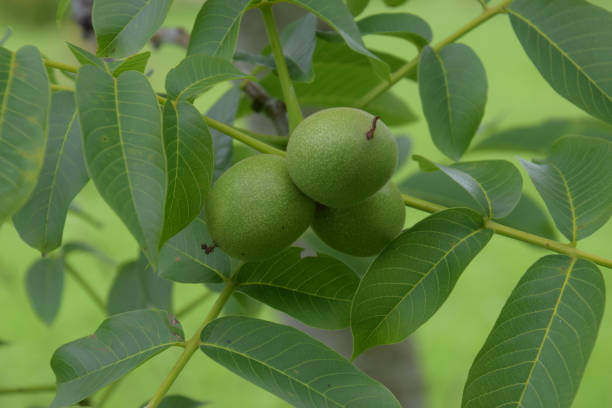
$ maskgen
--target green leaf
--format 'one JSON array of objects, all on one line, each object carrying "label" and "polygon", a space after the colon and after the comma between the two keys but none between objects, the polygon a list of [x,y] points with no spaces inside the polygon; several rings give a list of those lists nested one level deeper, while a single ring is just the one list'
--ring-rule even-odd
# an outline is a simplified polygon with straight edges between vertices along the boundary
[{"label": "green leaf", "polygon": [[76,252],[82,252],[87,253],[94,256],[103,262],[110,265],[115,265],[116,263],[113,259],[99,250],[84,242],[76,241],[72,241],[63,245],[61,249],[61,256],[66,260],[69,255]]},{"label": "green leaf", "polygon": [[143,249],[152,265],[156,270],[164,215],[164,202],[166,191],[166,167],[162,137],[161,114],[156,96],[144,74],[128,70],[115,79],[97,66],[87,65],[80,68],[77,78],[77,103],[84,140],[84,151],[90,175],[102,197],[119,216]]},{"label": "green leaf", "polygon": [[165,243],[160,252],[159,271],[160,276],[169,280],[185,283],[208,283],[221,282],[230,276],[230,258],[219,248],[207,255],[202,248],[203,244],[210,245],[213,241],[208,232],[203,212],[191,224]]},{"label": "green leaf", "polygon": [[13,33],[11,28],[9,27],[7,27],[5,32],[0,39],[0,46],[1,48],[10,37],[11,37],[12,33]]},{"label": "green leaf", "polygon": [[203,5],[196,18],[191,34],[187,55],[200,54],[219,57],[228,60],[232,59],[236,46],[242,17],[252,0],[207,0]]},{"label": "green leaf", "polygon": [[463,208],[456,208],[442,211],[430,216],[404,232],[387,246],[372,264],[366,274],[362,279],[353,301],[351,315],[351,324],[354,340],[353,358],[370,348],[378,345],[396,343],[403,340],[431,317],[442,305],[449,295],[461,274],[472,260],[489,241],[493,232],[484,228],[482,217],[471,210]]},{"label": "green leaf", "polygon": [[594,137],[612,141],[612,126],[598,120],[586,118],[580,118],[578,119],[554,119],[546,121],[536,125],[513,128],[492,134],[475,146],[472,150],[517,151],[532,152],[546,154],[554,142],[564,136],[576,135]]},{"label": "green leaf", "polygon": [[316,33],[317,17],[310,13],[290,24],[285,27],[280,36],[283,51],[287,64],[291,79],[295,81],[312,82],[314,75],[312,68],[312,60],[316,44]]},{"label": "green leaf", "polygon": [[94,2],[92,17],[98,45],[97,56],[103,56],[125,57],[136,53],[147,43],[164,21],[173,0],[105,0]]},{"label": "green leaf", "polygon": [[389,80],[390,68],[386,63],[366,48],[361,37],[359,30],[350,12],[342,0],[286,0],[289,2],[306,9],[316,15],[336,31],[344,40],[349,47],[356,52],[367,57],[375,74],[384,80]]},{"label": "green leaf", "polygon": [[171,346],[177,345],[184,341],[184,333],[181,325],[169,312],[158,310],[137,310],[112,316],[106,319],[93,334],[66,344],[56,350],[51,360],[51,367],[57,379],[57,393],[50,408],[60,408],[80,401],[138,367],[143,363]]},{"label": "green leaf", "polygon": [[103,60],[95,55],[86,50],[75,45],[70,43],[66,43],[69,49],[81,65],[94,65],[106,70],[106,67]]},{"label": "green leaf", "polygon": [[409,41],[421,48],[430,43],[433,38],[433,33],[428,23],[421,18],[415,15],[407,13],[381,13],[366,17],[357,22],[357,24],[362,36],[373,34],[390,36],[404,39]]},{"label": "green leaf", "polygon": [[56,22],[58,26],[60,25],[63,18],[66,12],[71,5],[71,0],[60,0],[56,11]]},{"label": "green leaf", "polygon": [[[295,83],[294,87],[301,106],[320,109],[340,106],[355,107],[362,96],[384,82],[374,74],[365,57],[352,51],[344,43],[319,40],[313,58],[314,81],[310,83]],[[363,109],[382,118],[388,126],[397,126],[415,121],[417,117],[404,100],[396,96],[391,92],[386,92],[366,105]],[[261,81],[262,86],[273,96],[280,98],[282,93],[277,77],[270,75]],[[384,56],[385,60],[389,61],[394,68],[401,65],[403,61],[392,57],[388,58]],[[347,72],[352,73],[347,81]]]},{"label": "green leaf", "polygon": [[42,169],[35,189],[27,203],[13,218],[14,225],[23,240],[31,246],[44,254],[52,251],[61,245],[64,226],[71,202],[88,181],[89,177],[83,156],[81,131],[77,116],[76,105],[73,92],[62,91],[53,93],[51,103],[46,150]]},{"label": "green leaf", "polygon": [[[411,176],[399,185],[400,191],[447,207],[468,207],[478,212],[482,209],[470,194],[442,172],[421,172]],[[544,210],[531,198],[523,194],[513,211],[505,217],[497,220],[498,223],[552,239],[555,239],[555,230]]]},{"label": "green leaf", "polygon": [[339,260],[346,265],[350,267],[353,272],[359,277],[362,277],[366,272],[369,266],[374,259],[374,257],[359,257],[346,254],[330,247],[325,243],[310,229],[301,237],[306,243],[308,249],[320,255],[328,255]]},{"label": "green leaf", "polygon": [[605,300],[605,285],[601,273],[594,264],[584,260],[573,260],[567,256],[552,255],[542,258],[532,265],[517,285],[504,306],[496,323],[470,369],[463,396],[462,408],[490,407],[570,407],[596,339],[603,312]]},{"label": "green leaf", "polygon": [[0,47],[0,225],[24,205],[36,186],[38,176],[42,166],[47,135],[47,119],[50,101],[50,87],[47,74],[38,49],[27,45],[14,53]]},{"label": "green leaf", "polygon": [[62,258],[40,258],[29,268],[26,274],[26,290],[33,309],[39,318],[47,325],[51,325],[55,319],[60,308],[64,284],[64,272]]},{"label": "green leaf", "polygon": [[561,138],[552,146],[549,156],[541,162],[533,163],[524,160],[520,160],[547,206],[556,225],[563,235],[573,242],[591,235],[607,222],[612,214],[612,185],[609,178],[612,173],[612,142],[594,138],[575,136]]},{"label": "green leaf", "polygon": [[164,107],[164,140],[168,171],[168,184],[165,209],[164,229],[162,235],[162,243],[188,226],[198,215],[202,209],[212,182],[214,167],[214,162],[212,140],[208,127],[198,110],[191,104],[183,101],[175,102],[168,100]]},{"label": "green leaf", "polygon": [[145,256],[141,254],[138,260],[131,261],[121,265],[110,289],[107,305],[107,310],[109,315],[113,315],[134,310],[154,308],[172,312],[172,282],[158,277],[151,268]]},{"label": "green leaf", "polygon": [[[242,92],[239,87],[233,87],[223,95],[209,110],[205,115],[209,117],[232,126],[235,120]],[[232,165],[233,147],[232,138],[215,129],[211,129],[213,144],[215,165],[214,170],[214,179],[216,179],[226,170]]]},{"label": "green leaf", "polygon": [[450,166],[444,166],[433,162],[419,155],[415,155],[414,159],[419,162],[421,166],[431,167],[435,170],[440,170],[463,188],[475,201],[479,207],[477,211],[482,215],[496,219],[502,218],[511,213],[520,200],[522,189],[522,178],[518,169],[508,161],[502,160],[492,160],[456,163]]},{"label": "green leaf", "polygon": [[127,71],[132,70],[144,73],[149,59],[152,52],[147,51],[147,52],[140,53],[129,57],[122,61],[120,63],[113,71],[113,76],[117,77],[122,73]]},{"label": "green leaf", "polygon": [[359,282],[354,272],[343,263],[331,257],[323,256],[301,258],[302,249],[293,247],[267,260],[260,262],[250,262],[243,265],[236,276],[239,291],[288,314],[297,319],[311,326],[327,329],[339,329],[348,327],[349,323],[351,301]]},{"label": "green leaf", "polygon": [[516,35],[525,51],[544,78],[556,92],[586,112],[612,124],[612,83],[609,79],[612,65],[612,13],[605,9],[593,5],[583,0],[515,0],[508,9],[508,14]]},{"label": "green leaf", "polygon": [[[158,407],[159,408],[196,408],[204,406],[209,404],[208,402],[195,400],[181,395],[166,395],[162,400]],[[146,408],[148,401],[140,406],[142,408]]]},{"label": "green leaf", "polygon": [[457,161],[467,149],[481,122],[487,100],[487,80],[486,73],[481,61],[471,48],[462,44],[450,44],[438,52],[428,46],[423,50],[419,65],[419,90],[424,112],[434,144],[443,154]]},{"label": "green leaf", "polygon": [[395,139],[397,144],[398,150],[398,157],[397,168],[400,168],[408,159],[412,150],[412,141],[408,135],[403,134],[401,135],[395,135]]},{"label": "green leaf", "polygon": [[400,407],[399,403],[388,389],[356,368],[337,353],[318,341],[293,328],[257,319],[242,317],[224,317],[215,320],[206,326],[201,335],[202,344],[201,349],[204,353],[217,362],[243,378],[283,399],[295,407],[331,407],[363,408],[375,406],[379,408]]},{"label": "green leaf", "polygon": [[362,13],[364,10],[368,5],[370,1],[371,0],[345,0],[347,6],[352,15],[355,17]]},{"label": "green leaf", "polygon": [[195,97],[211,88],[214,85],[221,82],[244,78],[249,76],[236,69],[230,61],[216,57],[204,55],[192,55],[180,62],[178,66],[170,70],[166,78],[166,88],[169,96],[174,99],[189,99]]}]

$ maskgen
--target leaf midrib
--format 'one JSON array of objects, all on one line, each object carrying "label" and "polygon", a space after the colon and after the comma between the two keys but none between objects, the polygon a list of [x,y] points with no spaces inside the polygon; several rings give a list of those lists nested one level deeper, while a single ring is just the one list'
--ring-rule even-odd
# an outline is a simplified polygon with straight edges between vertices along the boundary
[{"label": "leaf midrib", "polygon": [[[9,67],[7,83],[3,97],[2,103],[0,107],[0,124],[2,124],[6,110],[6,106],[8,105],[8,99],[12,86],[12,81],[14,76],[16,53],[11,51],[11,58],[9,63]],[[0,140],[3,140],[3,132],[4,126],[0,126]]]},{"label": "leaf midrib", "polygon": [[327,300],[334,301],[350,303],[352,300],[352,298],[347,299],[339,298],[308,292],[303,291],[298,289],[276,284],[269,282],[247,281],[239,284],[239,286],[267,286],[279,289],[283,289],[292,292],[308,296]]},{"label": "leaf midrib", "polygon": [[570,209],[572,221],[572,242],[574,245],[577,241],[577,222],[574,203],[570,189],[566,179],[564,175],[561,171],[556,165],[552,163],[548,163],[553,169],[557,172],[563,183],[568,200],[568,204]]},{"label": "leaf midrib", "polygon": [[120,31],[116,33],[112,40],[108,43],[106,47],[99,51],[98,54],[103,53],[105,53],[115,42],[121,33],[123,33],[127,26],[131,24],[134,19],[147,7],[148,7],[152,0],[145,0],[145,3],[143,3],[143,6],[139,8],[137,12],[131,17],[130,18]]}]

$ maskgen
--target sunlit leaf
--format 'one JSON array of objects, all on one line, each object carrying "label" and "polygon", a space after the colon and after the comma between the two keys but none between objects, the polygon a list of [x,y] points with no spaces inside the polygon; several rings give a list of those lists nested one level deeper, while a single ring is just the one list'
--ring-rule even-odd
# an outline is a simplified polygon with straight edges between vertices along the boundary
[{"label": "sunlit leaf", "polygon": [[433,162],[421,156],[415,155],[414,158],[423,166],[433,167],[433,170],[440,170],[464,189],[475,201],[479,207],[478,212],[483,215],[495,219],[502,218],[510,214],[520,200],[522,189],[522,178],[517,168],[508,161],[498,160],[477,161],[457,163],[450,166],[444,166]]},{"label": "sunlit leaf", "polygon": [[353,301],[351,315],[351,324],[354,340],[353,358],[375,345],[396,343],[403,340],[434,314],[443,304],[454,287],[461,274],[472,260],[489,241],[493,232],[484,228],[482,217],[470,209],[456,208],[439,212],[428,217],[403,233],[388,245],[374,261],[362,279]]},{"label": "sunlit leaf", "polygon": [[145,252],[153,267],[157,268],[157,258],[161,240],[164,213],[163,209],[166,190],[166,166],[162,136],[161,112],[154,92],[145,76],[135,71],[128,71],[115,78],[97,66],[87,65],[80,68],[77,80],[77,103],[84,140],[84,151],[90,174],[101,196],[120,217]]},{"label": "sunlit leaf", "polygon": [[95,55],[86,50],[71,43],[66,43],[69,49],[81,65],[94,65],[99,67],[105,70],[106,68],[103,60]]},{"label": "sunlit leaf", "polygon": [[51,360],[51,365],[57,381],[57,393],[50,408],[59,408],[76,403],[135,369],[149,359],[170,347],[178,344],[184,341],[183,329],[178,321],[166,311],[156,310],[137,310],[108,317],[93,334],[66,344],[57,349]]},{"label": "sunlit leaf", "polygon": [[126,57],[138,52],[150,39],[164,21],[172,0],[106,0],[93,2],[92,19],[98,45],[97,56],[103,56]]},{"label": "sunlit leaf", "polygon": [[163,115],[164,123],[164,140],[168,171],[168,182],[165,212],[164,229],[162,235],[162,243],[170,238],[190,224],[202,210],[213,178],[214,162],[212,140],[208,127],[198,110],[192,104],[182,101],[177,102],[167,101],[164,107]]},{"label": "sunlit leaf", "polygon": [[50,87],[46,71],[39,52],[35,47],[26,46],[13,53],[0,47],[0,143],[0,194],[0,224],[10,217],[25,203],[36,186],[39,173],[42,167],[47,134],[47,119],[50,100]]},{"label": "sunlit leaf", "polygon": [[425,20],[415,15],[407,13],[383,13],[368,16],[356,23],[362,35],[377,34],[401,38],[410,41],[420,48],[423,47],[432,41],[433,35],[431,28]]},{"label": "sunlit leaf", "polygon": [[395,407],[399,408],[400,404],[388,389],[359,370],[337,353],[318,341],[293,328],[266,321],[251,318],[230,316],[215,320],[206,326],[201,335],[201,350],[215,361],[247,380],[285,400],[295,407],[309,408],[314,407],[332,407],[363,408],[375,406],[379,408]]},{"label": "sunlit leaf", "polygon": [[348,327],[351,301],[359,281],[356,274],[343,263],[329,256],[323,256],[301,258],[302,248],[288,248],[280,254],[261,262],[250,262],[243,265],[235,278],[239,285],[238,290],[258,300],[284,312],[311,326],[329,329],[339,329]]},{"label": "sunlit leaf", "polygon": [[437,51],[427,46],[422,52],[418,73],[420,94],[424,112],[434,144],[443,153],[450,158],[458,160],[467,149],[479,126],[483,116],[487,99],[487,79],[484,66],[474,51],[468,46],[461,44],[451,44]]},{"label": "sunlit leaf", "polygon": [[514,30],[525,51],[541,74],[555,91],[586,112],[612,124],[612,81],[610,81],[610,70],[612,66],[612,13],[604,8],[595,6],[583,0],[515,0],[507,10]]},{"label": "sunlit leaf", "polygon": [[60,308],[64,284],[64,272],[62,258],[39,258],[28,270],[26,274],[26,289],[30,303],[39,318],[47,325],[51,325],[55,319]]},{"label": "sunlit leaf", "polygon": [[207,255],[202,248],[202,244],[211,245],[213,241],[208,232],[203,213],[188,226],[164,244],[160,252],[159,271],[160,276],[169,280],[185,283],[211,283],[223,281],[230,273],[230,259],[219,247]]},{"label": "sunlit leaf", "polygon": [[227,60],[231,59],[235,51],[242,17],[248,6],[251,0],[207,0],[203,5],[197,16],[192,30],[188,50],[188,55],[200,54],[205,55],[216,56]]},{"label": "sunlit leaf", "polygon": [[563,235],[573,242],[591,235],[607,222],[612,214],[612,184],[609,179],[612,172],[612,142],[600,139],[576,136],[561,138],[553,145],[547,159],[533,163],[521,159],[521,161],[547,206],[556,225]]},{"label": "sunlit leaf", "polygon": [[65,221],[71,203],[74,198],[85,185],[89,179],[83,155],[81,131],[77,115],[76,106],[73,92],[62,91],[53,93],[51,102],[47,141],[44,161],[37,185],[29,200],[24,206],[13,218],[14,224],[22,239],[31,246],[44,254],[56,249],[61,245]]},{"label": "sunlit leaf", "polygon": [[596,339],[604,308],[605,298],[605,285],[601,273],[594,264],[584,260],[573,260],[567,256],[551,255],[540,259],[529,269],[517,285],[504,306],[496,323],[470,369],[463,396],[462,408],[512,407],[570,407]]},{"label": "sunlit leaf", "polygon": [[172,282],[161,278],[153,271],[144,255],[141,255],[139,259],[121,265],[111,287],[108,298],[107,306],[108,314],[113,315],[134,310],[154,308],[172,312]]},{"label": "sunlit leaf", "polygon": [[129,57],[122,61],[120,63],[113,71],[113,75],[117,77],[122,73],[127,71],[132,70],[144,73],[149,59],[151,54],[148,50],[147,52],[140,53]]},{"label": "sunlit leaf", "polygon": [[168,73],[166,80],[166,88],[169,96],[174,99],[189,99],[195,97],[209,89],[215,84],[226,81],[245,78],[249,76],[236,69],[230,61],[216,57],[204,55],[193,55],[186,58]]}]

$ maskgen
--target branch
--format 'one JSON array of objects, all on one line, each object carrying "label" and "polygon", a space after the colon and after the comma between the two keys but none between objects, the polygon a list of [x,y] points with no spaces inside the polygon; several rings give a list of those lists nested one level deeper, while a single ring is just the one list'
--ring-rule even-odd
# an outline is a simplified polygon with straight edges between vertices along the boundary
[{"label": "branch", "polygon": [[94,303],[101,309],[104,314],[108,313],[107,312],[105,303],[99,295],[95,291],[91,285],[69,264],[66,262],[63,263],[67,272],[81,287],[89,296]]},{"label": "branch", "polygon": [[191,301],[176,312],[176,318],[180,319],[188,314],[198,306],[207,301],[215,293],[211,291],[207,291],[193,300]]},{"label": "branch", "polygon": [[41,393],[56,392],[56,384],[50,384],[48,385],[25,386],[21,386],[9,388],[0,388],[0,395],[18,394],[35,393]]},{"label": "branch", "polygon": [[200,345],[200,335],[205,326],[218,316],[236,288],[236,282],[229,280],[202,324],[192,337],[186,343],[185,348],[175,365],[171,370],[149,403],[145,408],[157,408],[170,388]]},{"label": "branch", "polygon": [[[483,23],[495,16],[506,12],[505,9],[511,4],[513,0],[505,0],[497,6],[484,9],[480,15],[470,22],[437,44],[433,46],[433,50],[438,51],[447,45],[456,41]],[[388,90],[403,78],[413,73],[418,67],[420,57],[420,53],[419,55],[402,66],[397,70],[391,74],[391,80],[380,84],[362,97],[355,106],[362,108],[376,98]]]}]

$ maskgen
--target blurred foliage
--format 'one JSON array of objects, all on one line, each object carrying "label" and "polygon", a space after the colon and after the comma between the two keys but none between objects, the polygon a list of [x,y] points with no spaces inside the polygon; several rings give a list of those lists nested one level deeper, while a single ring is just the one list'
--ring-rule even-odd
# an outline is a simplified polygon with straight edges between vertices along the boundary
[{"label": "blurred foliage", "polygon": [[0,15],[5,13],[9,16],[10,20],[14,19],[18,19],[20,23],[45,24],[52,24],[55,20],[56,10],[59,0],[0,0]]}]

